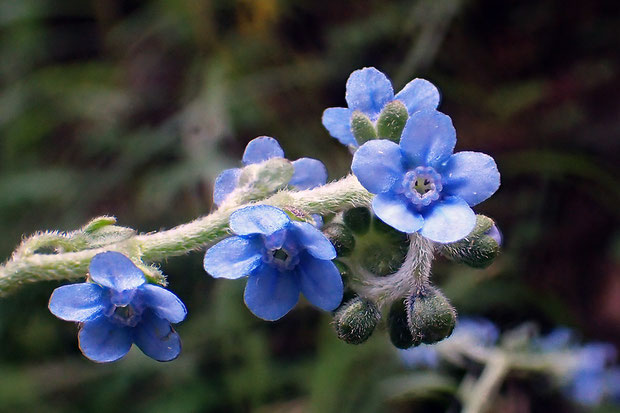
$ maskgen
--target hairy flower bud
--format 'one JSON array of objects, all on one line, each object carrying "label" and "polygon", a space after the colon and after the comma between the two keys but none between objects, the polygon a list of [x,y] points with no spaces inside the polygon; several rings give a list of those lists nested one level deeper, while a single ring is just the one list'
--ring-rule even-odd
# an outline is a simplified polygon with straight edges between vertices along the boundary
[{"label": "hairy flower bud", "polygon": [[355,246],[355,240],[352,233],[345,225],[337,223],[331,223],[324,226],[321,230],[327,239],[331,242],[335,249],[338,256],[343,257],[351,254]]},{"label": "hairy flower bud", "polygon": [[400,299],[394,302],[391,307],[389,312],[387,321],[390,338],[391,341],[394,346],[401,349],[406,349],[418,344],[420,342],[415,342],[408,321],[407,307],[404,300]]},{"label": "hairy flower bud", "polygon": [[449,259],[455,262],[463,263],[476,268],[482,268],[486,267],[492,263],[499,253],[501,238],[499,231],[491,219],[483,215],[476,215],[476,226],[467,237],[459,241],[443,245],[442,254]]},{"label": "hairy flower bud", "polygon": [[358,235],[362,235],[368,232],[370,227],[371,219],[371,214],[369,209],[365,207],[357,207],[348,210],[344,212],[343,217],[344,224],[353,232]]},{"label": "hairy flower bud", "polygon": [[343,305],[336,313],[334,319],[334,323],[338,338],[350,344],[360,344],[366,341],[370,337],[381,317],[381,315],[375,303],[365,298],[356,297]]},{"label": "hairy flower bud", "polygon": [[416,345],[421,343],[432,344],[442,340],[451,334],[456,324],[456,311],[441,291],[433,287],[428,286],[423,291],[413,295],[406,301],[409,325],[414,342]]},{"label": "hairy flower bud", "polygon": [[361,144],[365,142],[373,139],[377,139],[377,134],[374,126],[368,116],[363,113],[359,111],[355,111],[352,116],[351,121],[351,129],[356,140]]},{"label": "hairy flower bud", "polygon": [[387,139],[398,143],[407,120],[409,118],[406,106],[402,102],[395,100],[384,107],[377,121],[377,131],[379,139]]}]

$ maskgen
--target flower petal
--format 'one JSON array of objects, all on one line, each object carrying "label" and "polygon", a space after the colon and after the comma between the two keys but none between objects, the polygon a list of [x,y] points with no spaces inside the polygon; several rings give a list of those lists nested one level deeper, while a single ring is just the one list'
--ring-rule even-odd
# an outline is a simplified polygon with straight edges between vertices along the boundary
[{"label": "flower petal", "polygon": [[384,74],[373,67],[369,67],[354,71],[347,80],[346,89],[346,99],[349,109],[362,111],[369,116],[373,121],[385,104],[392,100],[394,96],[392,86],[390,81]]},{"label": "flower petal", "polygon": [[93,283],[79,283],[59,287],[54,290],[50,298],[48,307],[51,313],[57,317],[67,321],[84,322],[92,320],[100,316],[105,309],[106,305],[103,299],[105,290],[100,286]]},{"label": "flower petal", "polygon": [[323,233],[312,225],[306,222],[292,222],[291,229],[300,245],[304,247],[308,252],[310,254],[316,258],[324,260],[330,260],[336,258],[336,252],[332,244],[323,234]]},{"label": "flower petal", "polygon": [[233,190],[237,187],[241,170],[240,168],[235,168],[231,169],[228,169],[219,174],[215,181],[214,187],[213,200],[214,203],[219,206]]},{"label": "flower petal", "polygon": [[401,180],[405,172],[402,163],[402,157],[400,147],[395,143],[388,140],[371,140],[360,147],[354,154],[351,169],[362,185],[369,191],[373,193],[379,193],[386,192],[397,182]]},{"label": "flower petal", "polygon": [[249,275],[261,264],[262,252],[262,244],[260,237],[254,236],[247,237],[233,236],[221,241],[208,249],[205,255],[203,264],[206,272],[215,278],[237,279]]},{"label": "flower petal", "polygon": [[297,302],[299,297],[299,286],[297,276],[291,272],[281,272],[271,266],[264,264],[249,278],[245,289],[244,300],[250,311],[260,318],[271,321],[279,319],[291,310]]},{"label": "flower petal", "polygon": [[433,110],[424,110],[413,113],[408,120],[403,130],[400,145],[406,157],[410,167],[421,166],[428,166],[435,167],[448,159],[453,152],[456,142],[456,132],[452,124],[450,117],[440,112]]},{"label": "flower petal", "polygon": [[327,171],[323,163],[318,160],[310,158],[301,158],[293,162],[294,172],[289,184],[294,186],[298,189],[309,189],[326,184],[327,178]]},{"label": "flower petal", "polygon": [[483,153],[466,151],[453,154],[439,172],[442,176],[443,192],[452,195],[458,196],[467,202],[469,206],[474,206],[490,197],[499,188],[500,182],[500,175],[495,162],[492,157]]},{"label": "flower petal", "polygon": [[277,231],[283,229],[290,223],[290,219],[285,212],[275,207],[267,205],[258,205],[256,206],[249,206],[238,210],[231,214],[229,222],[230,228],[236,235],[246,235],[255,234],[270,235]]},{"label": "flower petal", "polygon": [[422,216],[410,206],[410,201],[405,197],[401,195],[390,193],[376,195],[372,203],[372,208],[375,214],[385,223],[400,231],[407,233],[413,233],[417,231],[422,227],[424,220]]},{"label": "flower petal", "polygon": [[119,292],[136,288],[145,283],[145,278],[143,273],[131,260],[121,253],[113,251],[108,251],[94,256],[90,263],[89,270],[90,276],[93,281],[102,286],[110,288]]},{"label": "flower petal", "polygon": [[422,212],[424,219],[424,224],[420,232],[422,236],[436,242],[443,243],[455,242],[467,236],[475,226],[476,218],[475,214],[465,201],[457,197],[450,197],[430,205],[427,209]]},{"label": "flower petal", "polygon": [[247,145],[242,158],[242,162],[246,165],[259,163],[274,158],[284,158],[284,153],[277,140],[271,137],[261,136],[250,141]]},{"label": "flower petal", "polygon": [[79,331],[78,337],[80,350],[88,358],[96,362],[111,362],[119,359],[126,355],[130,349],[132,344],[131,328],[116,325],[111,322],[105,317],[101,317],[95,320],[86,322]]},{"label": "flower petal", "polygon": [[181,350],[181,341],[177,332],[171,327],[170,322],[147,310],[143,313],[141,321],[133,330],[133,337],[136,344],[142,351],[146,355],[158,361],[169,361],[177,358]]},{"label": "flower petal", "polygon": [[329,108],[324,111],[322,117],[322,122],[324,126],[332,136],[340,141],[343,145],[351,145],[357,147],[358,144],[352,132],[350,124],[353,111],[351,109],[338,107],[336,108]]},{"label": "flower petal", "polygon": [[302,253],[297,269],[299,276],[301,291],[308,300],[314,305],[324,310],[329,311],[333,310],[339,306],[343,297],[343,282],[339,271],[332,261],[326,260],[318,259],[306,253]]},{"label": "flower petal", "polygon": [[430,82],[424,79],[416,78],[408,83],[393,99],[402,101],[405,105],[410,115],[418,111],[428,109],[436,109],[440,100],[440,95],[438,89]]},{"label": "flower petal", "polygon": [[173,293],[166,289],[156,285],[150,284],[145,284],[139,288],[139,297],[143,300],[143,304],[155,313],[159,317],[167,320],[172,323],[179,323],[184,319],[187,313],[186,307],[180,299]]}]

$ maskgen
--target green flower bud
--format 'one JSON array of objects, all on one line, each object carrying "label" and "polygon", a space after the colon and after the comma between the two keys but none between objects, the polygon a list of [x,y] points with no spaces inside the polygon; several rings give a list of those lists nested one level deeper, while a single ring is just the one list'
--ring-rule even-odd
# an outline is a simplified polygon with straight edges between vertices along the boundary
[{"label": "green flower bud", "polygon": [[374,126],[370,119],[363,113],[359,111],[355,111],[352,116],[351,121],[351,130],[359,145],[361,145],[366,142],[373,139],[377,139],[376,131]]},{"label": "green flower bud", "polygon": [[451,334],[456,324],[456,311],[440,290],[429,286],[421,292],[410,297],[407,301],[407,307],[409,319],[409,326],[415,343],[419,343],[432,344],[442,340]]},{"label": "green flower bud", "polygon": [[483,215],[477,215],[475,227],[467,237],[459,241],[452,243],[443,245],[442,250],[443,255],[454,262],[463,263],[476,268],[482,268],[486,267],[492,263],[499,253],[500,246],[496,238],[492,236],[491,231],[494,225],[494,221]]},{"label": "green flower bud", "polygon": [[405,303],[405,300],[399,299],[392,304],[388,316],[387,322],[390,339],[394,346],[401,349],[406,349],[419,344],[419,341],[415,341],[409,326],[407,311],[407,307]]},{"label": "green flower bud", "polygon": [[387,241],[365,245],[361,250],[358,258],[361,265],[376,276],[386,276],[395,272],[400,268],[405,259],[407,252],[409,246],[405,243],[396,243]]},{"label": "green flower bud", "polygon": [[338,256],[342,257],[350,255],[355,247],[355,240],[352,233],[345,225],[337,223],[331,223],[324,226],[321,230],[325,236],[333,245]]},{"label": "green flower bud", "polygon": [[402,132],[408,119],[408,112],[406,106],[401,102],[396,100],[386,105],[382,111],[377,121],[377,131],[379,139],[388,139],[398,143],[400,140]]},{"label": "green flower bud", "polygon": [[381,317],[381,315],[377,307],[372,301],[363,298],[357,297],[343,305],[337,312],[334,318],[334,323],[338,338],[350,344],[360,344],[366,341],[370,337]]},{"label": "green flower bud", "polygon": [[352,231],[356,234],[361,235],[367,233],[370,227],[371,218],[371,214],[369,209],[365,207],[357,207],[348,210],[343,213],[343,220],[345,225]]}]

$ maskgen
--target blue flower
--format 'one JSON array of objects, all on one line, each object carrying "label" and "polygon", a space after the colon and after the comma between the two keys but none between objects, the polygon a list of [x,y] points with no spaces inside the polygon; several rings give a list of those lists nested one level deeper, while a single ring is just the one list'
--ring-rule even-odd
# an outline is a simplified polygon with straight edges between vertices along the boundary
[{"label": "blue flower", "polygon": [[[327,179],[327,171],[323,163],[315,159],[309,158],[301,158],[292,162],[294,169],[294,173],[289,183],[292,186],[298,189],[309,189],[325,184]],[[273,158],[284,158],[284,153],[277,140],[271,137],[261,136],[250,141],[247,145],[241,161],[245,166],[260,163]],[[226,198],[237,186],[241,172],[241,168],[226,169],[216,178],[213,198],[216,205],[222,204]]]},{"label": "blue flower", "polygon": [[440,98],[439,92],[433,84],[423,79],[415,79],[411,81],[395,96],[390,80],[381,72],[371,67],[354,71],[350,76],[346,85],[346,99],[348,108],[328,108],[323,112],[322,123],[332,136],[339,140],[342,144],[355,147],[359,146],[351,129],[351,117],[355,111],[360,111],[369,117],[374,123],[385,106],[395,100],[401,101],[406,106],[409,116],[420,110],[437,108]]},{"label": "blue flower", "polygon": [[591,406],[597,405],[601,403],[603,399],[609,396],[617,397],[620,393],[618,391],[620,384],[617,370],[610,368],[610,364],[616,359],[616,350],[613,345],[606,343],[590,343],[578,350],[577,357],[577,364],[570,378],[566,391],[571,398],[581,404]]},{"label": "blue flower", "polygon": [[49,310],[56,316],[64,320],[78,322],[81,326],[78,337],[80,350],[88,358],[97,362],[109,362],[117,360],[126,355],[134,342],[147,356],[159,361],[168,361],[174,359],[179,355],[181,348],[180,338],[170,324],[182,321],[186,315],[186,309],[183,303],[171,292],[159,286],[146,283],[143,272],[135,266],[131,260],[117,252],[105,252],[96,255],[91,261],[89,269],[91,282],[66,285],[55,289],[49,301]]},{"label": "blue flower", "polygon": [[373,210],[380,219],[397,230],[408,233],[420,232],[422,236],[440,243],[454,242],[467,236],[474,227],[476,218],[471,207],[487,199],[499,188],[500,176],[493,158],[485,154],[476,152],[453,152],[456,142],[456,132],[448,115],[432,110],[423,110],[415,113],[408,119],[399,144],[386,140],[371,140],[362,145],[353,155],[352,170],[362,185],[370,192],[376,194],[372,203]]},{"label": "blue flower", "polygon": [[290,311],[297,303],[300,292],[314,305],[326,311],[334,310],[341,302],[343,294],[343,283],[339,272],[331,260],[336,257],[335,249],[320,231],[310,224],[304,222],[292,221],[284,211],[268,205],[246,207],[236,211],[230,216],[230,229],[237,235],[225,239],[207,250],[204,260],[204,268],[211,276],[218,278],[237,279],[248,275],[244,296],[247,307],[257,316],[266,320],[277,320]]}]

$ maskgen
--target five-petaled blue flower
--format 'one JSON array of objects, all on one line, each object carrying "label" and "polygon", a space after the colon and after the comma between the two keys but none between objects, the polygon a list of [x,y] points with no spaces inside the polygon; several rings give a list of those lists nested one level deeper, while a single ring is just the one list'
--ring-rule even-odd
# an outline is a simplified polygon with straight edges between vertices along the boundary
[{"label": "five-petaled blue flower", "polygon": [[261,205],[246,207],[236,211],[230,217],[230,229],[237,235],[224,239],[206,251],[203,268],[212,276],[218,278],[237,279],[248,275],[244,296],[247,307],[257,316],[266,320],[277,320],[290,311],[297,303],[300,292],[314,305],[326,311],[334,310],[341,302],[343,295],[343,283],[339,272],[331,260],[337,256],[335,250],[330,242],[319,230],[309,223],[291,220],[285,212],[273,206]]},{"label": "five-petaled blue flower", "polygon": [[49,301],[49,309],[56,316],[64,320],[82,323],[78,336],[80,349],[85,356],[96,362],[109,362],[117,360],[126,355],[134,342],[147,356],[159,361],[171,361],[179,355],[181,348],[180,338],[170,324],[182,321],[186,315],[186,308],[176,295],[159,286],[147,283],[143,273],[133,262],[122,254],[117,252],[105,252],[96,255],[91,261],[89,269],[91,282],[66,285],[55,289]]},{"label": "five-petaled blue flower", "polygon": [[476,152],[453,152],[456,142],[456,133],[451,120],[446,114],[433,110],[423,110],[415,113],[409,118],[403,130],[400,145],[388,140],[371,140],[362,145],[353,155],[352,170],[362,185],[370,192],[376,194],[372,203],[373,210],[380,219],[397,230],[408,233],[420,232],[422,236],[440,243],[454,242],[467,236],[474,227],[476,219],[471,207],[487,199],[499,188],[500,176],[493,158],[485,154]]},{"label": "five-petaled blue flower", "polygon": [[384,74],[373,67],[368,67],[353,72],[347,80],[345,97],[349,108],[328,108],[323,112],[322,123],[332,136],[339,140],[342,144],[356,148],[360,145],[355,138],[351,129],[351,119],[354,112],[359,111],[367,115],[372,122],[376,121],[384,106],[395,100],[401,101],[406,107],[409,116],[420,110],[431,109],[436,109],[439,103],[440,97],[439,92],[435,86],[426,80],[417,78],[409,82],[400,92],[395,95],[390,81]]},{"label": "five-petaled blue flower", "polygon": [[[310,158],[301,158],[292,162],[294,169],[294,174],[288,184],[298,189],[309,189],[325,184],[327,179],[327,170],[321,161]],[[250,141],[247,145],[242,158],[243,165],[257,164],[273,158],[284,158],[284,153],[277,140],[271,137],[261,136]],[[218,207],[237,186],[241,172],[240,168],[225,169],[215,180],[213,200]]]}]

